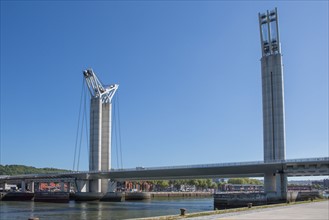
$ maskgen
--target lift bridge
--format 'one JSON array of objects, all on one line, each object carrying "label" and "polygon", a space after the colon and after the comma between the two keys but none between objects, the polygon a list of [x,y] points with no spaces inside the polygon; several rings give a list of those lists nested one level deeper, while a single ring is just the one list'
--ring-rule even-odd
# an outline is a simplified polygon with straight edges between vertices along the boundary
[{"label": "lift bridge", "polygon": [[284,106],[283,69],[277,9],[263,13],[258,13],[262,55],[261,62],[263,106],[264,161],[233,163],[222,163],[184,166],[150,167],[146,168],[140,167],[129,169],[111,169],[111,145],[112,99],[118,88],[117,83],[106,87],[101,83],[92,69],[84,70],[83,74],[91,95],[90,114],[90,136],[89,171],[81,172],[71,172],[48,174],[37,174],[0,177],[0,183],[13,183],[22,182],[22,190],[26,183],[32,183],[38,181],[49,181],[74,182],[78,185],[78,189],[87,193],[105,193],[113,190],[110,186],[114,181],[131,180],[189,179],[194,178],[210,178],[249,177],[264,177],[264,185],[265,193],[274,197],[281,198],[286,194],[287,186],[287,177],[304,176],[314,176],[329,175],[329,157],[298,159],[285,159],[285,115]]},{"label": "lift bridge", "polygon": [[175,166],[151,167],[142,168],[142,167],[123,169],[112,169],[108,171],[81,171],[57,173],[39,174],[31,174],[12,176],[4,176],[0,177],[0,183],[14,183],[20,181],[24,181],[31,182],[37,180],[50,181],[63,179],[70,180],[83,180],[108,179],[120,181],[131,180],[150,180],[173,179],[184,179],[207,178],[220,178],[243,177],[264,177],[264,173],[270,171],[273,176],[284,172],[288,177],[311,176],[322,176],[329,175],[329,157],[321,157],[319,158],[291,159],[285,160],[268,162],[260,161],[229,163],[203,164],[197,165]]}]

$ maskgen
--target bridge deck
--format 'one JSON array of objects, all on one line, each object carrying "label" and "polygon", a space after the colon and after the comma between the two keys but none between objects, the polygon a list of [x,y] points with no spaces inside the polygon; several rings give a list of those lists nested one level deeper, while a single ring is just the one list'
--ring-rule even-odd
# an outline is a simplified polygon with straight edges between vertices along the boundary
[{"label": "bridge deck", "polygon": [[0,176],[0,183],[22,180],[53,179],[61,179],[65,178],[76,179],[104,179],[127,180],[141,180],[164,179],[187,179],[191,178],[238,177],[262,177],[265,172],[272,172],[274,173],[283,172],[290,176],[312,176],[329,175],[329,157],[323,157],[321,158],[311,158],[301,159],[283,160],[270,162],[256,161],[252,162],[232,163],[207,164],[201,165],[177,166],[157,167],[125,169],[112,169],[109,171],[95,171],[73,172],[60,173],[38,174],[32,174],[12,176]]}]

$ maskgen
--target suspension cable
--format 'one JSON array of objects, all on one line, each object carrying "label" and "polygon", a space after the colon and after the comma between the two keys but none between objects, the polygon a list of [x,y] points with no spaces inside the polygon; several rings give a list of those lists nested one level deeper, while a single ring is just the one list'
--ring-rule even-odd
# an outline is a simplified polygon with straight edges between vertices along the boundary
[{"label": "suspension cable", "polygon": [[[84,109],[83,107],[83,112],[81,126],[80,136],[79,147],[78,156],[77,167],[77,171],[79,171],[79,165],[80,161],[81,149],[83,137],[84,125],[84,119],[86,114],[85,107]],[[86,88],[85,86],[83,91],[84,97],[84,107],[86,106]]]},{"label": "suspension cable", "polygon": [[77,149],[78,137],[80,125],[80,117],[81,113],[82,101],[84,86],[84,80],[82,77],[82,85],[81,90],[80,101],[79,110],[78,119],[78,123],[76,135],[75,146],[74,154],[73,167],[73,172],[75,169],[76,157]]},{"label": "suspension cable", "polygon": [[119,93],[117,93],[117,107],[118,123],[118,127],[119,143],[120,158],[121,164],[121,169],[123,169],[122,151],[121,133],[121,127],[120,118],[119,99]]},{"label": "suspension cable", "polygon": [[[86,130],[86,138],[87,154],[89,159],[90,148],[89,137],[88,129],[89,131],[88,126],[88,115],[90,114],[87,114],[87,109],[91,109],[89,108],[87,108],[87,101],[86,101],[85,102],[85,112],[86,112],[85,116],[85,120],[86,126],[85,124]],[[86,94],[85,100],[86,100],[89,98],[90,93],[86,92],[85,96]]]},{"label": "suspension cable", "polygon": [[113,130],[112,134],[114,134],[115,149],[116,153],[116,158],[117,168],[119,168],[119,161],[118,144],[118,140],[117,123],[116,109],[115,105],[116,107],[116,102],[117,98],[115,97],[114,98],[113,118]]}]

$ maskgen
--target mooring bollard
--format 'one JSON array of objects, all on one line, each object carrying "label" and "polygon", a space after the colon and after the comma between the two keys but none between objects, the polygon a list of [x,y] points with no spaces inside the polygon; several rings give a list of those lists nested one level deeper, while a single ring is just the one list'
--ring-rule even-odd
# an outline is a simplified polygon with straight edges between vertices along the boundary
[{"label": "mooring bollard", "polygon": [[180,210],[181,212],[181,216],[184,216],[186,211],[186,209],[185,208],[181,208]]},{"label": "mooring bollard", "polygon": [[250,208],[252,207],[252,203],[249,203],[247,204],[249,209]]}]

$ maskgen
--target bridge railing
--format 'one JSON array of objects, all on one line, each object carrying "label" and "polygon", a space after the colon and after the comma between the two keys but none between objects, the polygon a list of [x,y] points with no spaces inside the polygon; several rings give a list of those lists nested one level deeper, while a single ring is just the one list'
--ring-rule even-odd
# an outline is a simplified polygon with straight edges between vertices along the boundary
[{"label": "bridge railing", "polygon": [[288,159],[284,161],[288,163],[297,162],[314,162],[329,161],[329,157],[320,157],[318,158],[309,158],[293,159]]}]

